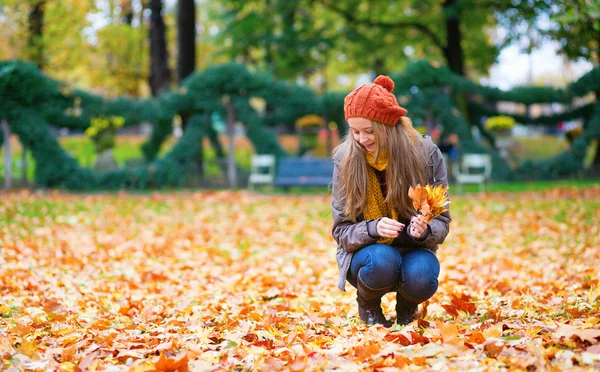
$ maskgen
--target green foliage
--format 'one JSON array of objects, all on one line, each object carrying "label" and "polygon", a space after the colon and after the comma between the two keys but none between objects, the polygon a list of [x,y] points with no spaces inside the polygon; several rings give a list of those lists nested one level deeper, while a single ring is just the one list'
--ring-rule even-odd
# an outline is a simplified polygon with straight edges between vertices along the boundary
[{"label": "green foliage", "polygon": [[[492,29],[497,23],[492,15],[499,8],[490,9],[479,4],[475,6],[463,5],[464,1],[456,1],[454,6],[444,6],[441,2],[416,0],[384,2],[357,0],[340,1],[284,0],[250,1],[226,0],[213,7],[213,19],[222,25],[224,31],[217,39],[223,53],[232,58],[273,72],[274,76],[287,79],[302,77],[309,80],[311,74],[328,70],[328,66],[335,65],[335,73],[352,73],[374,71],[379,74],[403,69],[412,59],[427,58],[445,62],[448,42],[446,22],[452,19],[459,19],[461,29],[476,30]],[[466,32],[461,35],[465,59],[472,71],[485,72],[494,63],[499,51],[492,43],[487,32]],[[328,82],[335,84],[334,78]]]},{"label": "green foliage", "polygon": [[[132,100],[124,98],[109,100],[83,92],[66,90],[58,83],[44,76],[31,64],[20,62],[0,62],[0,89],[7,99],[2,102],[0,117],[7,119],[13,130],[24,142],[30,144],[37,165],[36,182],[39,186],[69,188],[78,190],[99,188],[104,189],[173,186],[181,185],[181,177],[196,159],[201,151],[201,141],[210,127],[210,113],[217,112],[225,113],[221,97],[229,96],[236,114],[236,119],[245,123],[248,137],[253,143],[257,153],[272,153],[280,156],[285,154],[276,139],[276,135],[265,126],[283,123],[294,123],[297,118],[316,109],[320,115],[322,105],[317,96],[308,89],[276,81],[266,75],[250,73],[243,65],[235,64],[216,66],[188,77],[177,91],[166,92],[157,100]],[[45,124],[50,123],[56,126],[88,131],[92,135],[100,126],[100,121],[95,122],[97,126],[88,127],[92,118],[120,116],[119,125],[128,126],[148,121],[154,125],[153,135],[142,149],[149,163],[146,168],[99,173],[82,168],[73,157],[66,153],[51,134]],[[192,113],[183,137],[163,158],[157,159],[156,155],[170,132],[174,116]],[[249,97],[264,97],[274,108],[261,115],[253,110],[248,103]]]},{"label": "green foliage", "polygon": [[[343,93],[329,93],[319,96],[307,88],[274,80],[270,75],[251,72],[239,63],[214,66],[190,75],[178,89],[166,92],[156,99],[136,100],[121,98],[110,100],[84,92],[67,90],[59,83],[42,75],[33,65],[21,62],[0,62],[0,95],[7,98],[0,102],[0,118],[8,120],[12,130],[32,152],[36,162],[36,184],[46,187],[61,187],[78,190],[181,186],[182,179],[202,151],[202,138],[211,135],[211,115],[216,112],[226,118],[225,101],[232,105],[236,120],[246,124],[246,133],[257,153],[285,154],[270,127],[284,124],[292,127],[297,119],[308,114],[315,114],[337,122],[342,134],[345,128],[343,117]],[[587,147],[591,141],[600,138],[600,108],[598,104],[585,106],[563,114],[534,120],[527,117],[512,117],[521,123],[554,122],[560,118],[584,117],[585,122],[583,132],[567,151],[541,163],[529,161],[514,173],[495,151],[471,140],[469,127],[453,98],[454,93],[468,92],[482,103],[471,102],[470,107],[474,122],[485,133],[481,117],[499,115],[483,103],[511,99],[516,102],[547,102],[551,99],[564,103],[600,87],[600,69],[595,69],[564,89],[543,88],[514,90],[510,92],[479,86],[435,64],[417,61],[400,74],[393,74],[400,103],[407,108],[416,127],[432,117],[443,123],[445,133],[457,133],[461,139],[461,150],[467,152],[491,152],[494,160],[494,178],[499,179],[525,178],[529,179],[565,177],[582,169]],[[95,131],[90,125],[92,118],[117,117],[124,127],[144,122],[153,123],[153,134],[142,148],[149,165],[133,170],[122,169],[103,173],[84,168],[60,146],[49,130],[47,124],[79,130]],[[179,114],[189,118],[182,138],[162,157],[157,157],[163,143],[171,131],[173,119]],[[249,104],[252,98],[264,98],[266,109],[259,112]]]},{"label": "green foliage", "polygon": [[148,34],[146,27],[135,27],[125,24],[110,24],[97,31],[97,44],[95,48],[98,57],[90,61],[91,69],[89,73],[89,78],[91,86],[103,86],[106,93],[112,96],[125,96],[136,97],[142,95],[140,88],[145,86],[149,74],[148,69],[149,53],[146,45]]},{"label": "green foliage", "polygon": [[544,42],[551,40],[560,44],[558,52],[572,61],[577,61],[583,58],[597,66],[599,61],[600,47],[597,34],[600,30],[600,5],[599,1],[579,0],[529,0],[527,1],[497,2],[499,9],[495,13],[499,22],[507,33],[502,46],[514,43],[521,45],[524,52],[530,52]]},{"label": "green foliage", "polygon": [[[492,152],[493,160],[493,176],[496,180],[521,178],[530,179],[555,179],[578,173],[582,170],[587,148],[591,141],[600,137],[600,110],[597,103],[587,105],[556,115],[533,118],[523,115],[510,115],[498,112],[489,105],[499,101],[508,101],[525,104],[544,103],[571,103],[574,99],[600,89],[600,69],[596,68],[563,89],[557,89],[550,87],[526,87],[516,88],[510,91],[503,91],[496,88],[480,86],[462,77],[451,73],[447,67],[423,61],[409,65],[402,73],[391,75],[396,83],[395,93],[399,95],[400,104],[406,107],[415,125],[421,125],[429,115],[440,119],[444,126],[444,132],[456,132],[461,139],[461,152]],[[490,137],[493,143],[494,136],[482,124],[482,117],[506,115],[523,124],[539,124],[554,125],[559,121],[581,118],[585,120],[584,133],[575,141],[569,150],[545,161],[530,161],[523,164],[514,172],[495,150],[489,150],[469,140],[468,126],[451,97],[452,93],[469,93],[474,99],[468,104],[472,123],[478,127],[483,134]]]},{"label": "green foliage", "polygon": [[[597,1],[575,0],[558,0],[551,8],[551,13],[550,18],[558,23],[559,27],[552,28],[545,31],[544,34],[549,37],[560,42],[561,46],[560,52],[572,60],[583,58],[589,61],[600,62],[599,51],[600,53],[600,42],[598,36],[600,32],[600,3]],[[576,39],[572,35],[577,35]]]},{"label": "green foliage", "polygon": [[312,17],[310,12],[300,11],[299,5],[302,1],[294,0],[269,0],[264,3],[233,0],[228,0],[220,3],[214,14],[224,25],[225,31],[217,37],[218,44],[223,45],[222,52],[232,58],[241,57],[244,62],[272,71],[275,76],[283,78],[292,78],[297,76],[299,71],[305,71],[322,64],[325,56],[332,45],[332,41],[326,36],[324,31],[315,28],[314,24],[319,22],[318,17]]},{"label": "green foliage", "polygon": [[323,115],[327,122],[333,122],[337,123],[337,127],[339,131],[340,136],[342,137],[346,134],[347,128],[345,124],[344,108],[344,98],[347,92],[327,92],[322,96],[323,110]]},{"label": "green foliage", "polygon": [[[42,1],[36,0],[3,0],[0,9],[0,29],[2,33],[0,40],[0,59],[12,58],[33,61],[41,58],[44,63],[44,71],[55,79],[80,86],[97,88],[107,95],[114,96],[118,95],[141,96],[147,88],[148,65],[148,28],[146,22],[135,22],[131,25],[121,23],[117,12],[119,8],[115,1],[108,2],[69,0],[44,0],[43,25],[42,35],[30,41],[30,13],[33,5]],[[142,10],[147,7],[138,6],[136,10],[136,19],[143,20]]]}]

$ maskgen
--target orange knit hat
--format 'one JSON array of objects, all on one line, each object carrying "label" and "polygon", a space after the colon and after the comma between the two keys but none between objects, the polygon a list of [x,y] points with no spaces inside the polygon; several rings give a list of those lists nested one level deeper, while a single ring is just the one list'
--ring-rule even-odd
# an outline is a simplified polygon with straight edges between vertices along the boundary
[{"label": "orange knit hat", "polygon": [[394,126],[398,123],[399,119],[407,113],[406,109],[400,107],[395,96],[392,92],[394,88],[394,83],[390,77],[383,75],[379,75],[372,84],[365,84],[355,89],[346,96],[344,100],[344,111],[346,120],[353,117],[359,117],[369,119],[384,124]]}]

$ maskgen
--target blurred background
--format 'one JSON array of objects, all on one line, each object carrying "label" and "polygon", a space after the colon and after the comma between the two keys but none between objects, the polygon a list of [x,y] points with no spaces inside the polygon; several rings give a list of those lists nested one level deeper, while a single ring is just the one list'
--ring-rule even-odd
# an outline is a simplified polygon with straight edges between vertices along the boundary
[{"label": "blurred background", "polygon": [[[3,0],[0,4],[0,119],[2,123],[0,176],[6,188],[41,187],[74,189],[140,189],[164,187],[246,187],[253,174],[267,174],[263,184],[273,185],[283,158],[327,160],[344,132],[343,96],[357,85],[370,82],[379,74],[389,75],[397,82],[395,92],[419,131],[432,136],[445,155],[452,182],[473,183],[477,188],[490,182],[597,179],[600,172],[600,108],[596,107],[600,88],[600,2],[585,0],[407,0],[403,1],[349,0],[167,0]],[[269,163],[252,164],[254,154],[272,155],[277,164],[270,169]],[[471,154],[486,155],[468,164],[462,162]],[[473,178],[460,178],[470,174],[484,174]]]}]

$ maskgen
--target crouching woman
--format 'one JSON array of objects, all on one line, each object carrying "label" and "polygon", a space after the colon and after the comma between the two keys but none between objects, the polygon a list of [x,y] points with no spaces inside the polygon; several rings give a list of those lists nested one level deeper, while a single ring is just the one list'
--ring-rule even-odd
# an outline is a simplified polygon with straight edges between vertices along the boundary
[{"label": "crouching woman", "polygon": [[364,84],[347,95],[344,101],[345,117],[349,126],[348,134],[334,152],[334,170],[332,192],[333,237],[338,244],[336,256],[339,270],[338,288],[345,290],[346,281],[357,289],[358,314],[366,324],[380,324],[388,327],[393,324],[384,315],[381,306],[381,299],[387,292],[396,292],[396,323],[407,324],[413,320],[419,304],[432,297],[437,290],[440,265],[435,253],[449,232],[450,215],[447,210],[428,223],[421,220],[408,195],[409,187],[419,184],[436,186],[440,184],[447,187],[447,172],[439,149],[428,136],[423,136],[414,129],[405,109],[400,107],[393,93],[394,82],[387,76],[380,76],[371,84]]}]

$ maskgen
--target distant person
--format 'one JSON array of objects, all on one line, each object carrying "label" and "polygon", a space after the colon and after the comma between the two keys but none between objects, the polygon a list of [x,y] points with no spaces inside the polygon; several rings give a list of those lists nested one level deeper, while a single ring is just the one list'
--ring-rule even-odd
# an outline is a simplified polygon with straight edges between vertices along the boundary
[{"label": "distant person", "polygon": [[447,155],[449,160],[453,161],[457,161],[459,157],[459,136],[455,133],[450,133],[442,138],[441,142],[437,145],[442,153]]},{"label": "distant person", "polygon": [[429,136],[423,136],[414,129],[405,109],[399,106],[393,91],[394,83],[388,76],[378,76],[373,83],[360,86],[346,96],[344,102],[345,117],[349,125],[349,131],[334,153],[334,165],[332,205],[333,223],[332,234],[338,245],[336,256],[339,270],[338,288],[345,290],[346,280],[357,289],[358,314],[368,324],[379,324],[389,327],[392,323],[385,318],[381,306],[381,299],[387,292],[396,292],[396,323],[407,324],[413,320],[419,304],[433,296],[437,289],[440,265],[435,253],[449,232],[450,215],[447,211],[428,223],[419,220],[408,194],[409,187],[418,184],[447,185],[447,174],[440,151]]}]

